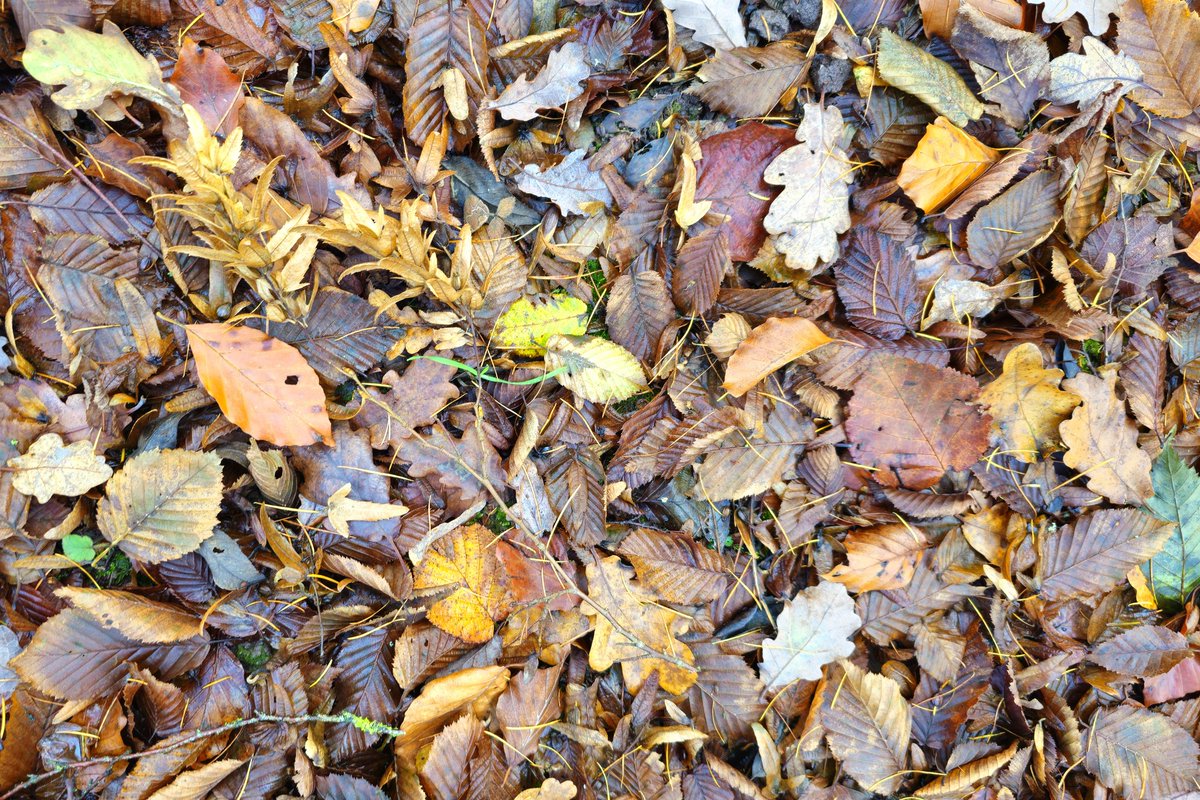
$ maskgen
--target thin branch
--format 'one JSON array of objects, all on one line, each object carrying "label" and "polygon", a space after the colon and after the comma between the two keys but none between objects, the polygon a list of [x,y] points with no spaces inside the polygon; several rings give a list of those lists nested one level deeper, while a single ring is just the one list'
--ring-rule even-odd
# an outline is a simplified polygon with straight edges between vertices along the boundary
[{"label": "thin branch", "polygon": [[115,764],[172,751],[211,737],[257,724],[309,724],[316,723],[339,724],[350,724],[370,734],[398,737],[404,734],[402,730],[375,720],[345,712],[337,715],[312,714],[308,715],[286,716],[261,714],[251,718],[239,719],[213,728],[198,730],[183,738],[160,744],[143,751],[89,759],[61,764],[51,770],[31,776],[0,796],[0,800],[7,800],[45,780],[74,769]]}]

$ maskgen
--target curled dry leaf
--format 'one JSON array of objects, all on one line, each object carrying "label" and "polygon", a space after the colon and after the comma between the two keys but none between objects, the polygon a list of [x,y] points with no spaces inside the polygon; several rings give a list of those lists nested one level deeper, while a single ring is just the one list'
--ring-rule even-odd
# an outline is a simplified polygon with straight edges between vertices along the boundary
[{"label": "curled dry leaf", "polygon": [[897,183],[917,206],[926,212],[936,211],[951,201],[985,172],[999,157],[999,152],[985,145],[943,117],[938,117],[926,130],[912,155],[905,161],[897,178]]},{"label": "curled dry leaf", "polygon": [[1139,447],[1137,427],[1127,415],[1124,402],[1116,394],[1117,373],[1113,370],[1106,370],[1099,376],[1082,373],[1064,381],[1062,387],[1082,399],[1082,403],[1058,429],[1067,449],[1062,461],[1085,476],[1088,488],[1121,505],[1138,505],[1152,497],[1151,460],[1148,454]]}]

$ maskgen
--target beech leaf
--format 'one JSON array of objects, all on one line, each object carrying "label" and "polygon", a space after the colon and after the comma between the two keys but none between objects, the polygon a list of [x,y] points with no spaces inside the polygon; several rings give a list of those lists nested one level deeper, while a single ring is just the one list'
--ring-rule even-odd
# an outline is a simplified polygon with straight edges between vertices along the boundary
[{"label": "beech leaf", "polygon": [[918,98],[959,128],[982,116],[984,107],[951,66],[885,28],[880,31],[877,65],[880,74],[887,83]]},{"label": "beech leaf", "polygon": [[646,379],[638,360],[628,351],[613,342],[593,336],[566,336],[554,333],[546,343],[546,364],[552,370],[563,370],[556,375],[559,382],[583,399],[598,403],[606,403],[625,399],[647,388]]},{"label": "beech leaf", "polygon": [[723,387],[734,397],[741,397],[766,377],[783,366],[831,341],[812,321],[799,317],[785,318],[770,318],[761,325],[751,330],[730,358],[727,366]]}]

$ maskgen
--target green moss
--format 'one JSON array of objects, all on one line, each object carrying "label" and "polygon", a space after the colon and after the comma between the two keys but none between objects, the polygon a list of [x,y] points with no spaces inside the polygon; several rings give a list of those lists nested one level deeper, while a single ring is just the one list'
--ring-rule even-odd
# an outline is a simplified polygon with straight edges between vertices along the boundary
[{"label": "green moss", "polygon": [[256,641],[235,644],[233,648],[234,654],[248,671],[256,672],[269,662],[273,654],[272,648],[263,640],[254,640]]},{"label": "green moss", "polygon": [[93,577],[103,588],[110,588],[124,586],[128,583],[133,572],[132,564],[129,558],[119,549],[114,548],[109,551],[108,555],[94,565]]}]

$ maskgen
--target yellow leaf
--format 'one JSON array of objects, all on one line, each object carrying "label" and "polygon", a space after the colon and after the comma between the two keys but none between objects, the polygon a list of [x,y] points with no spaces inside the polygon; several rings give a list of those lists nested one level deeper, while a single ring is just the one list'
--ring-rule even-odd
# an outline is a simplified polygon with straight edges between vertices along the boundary
[{"label": "yellow leaf", "polygon": [[442,630],[467,642],[480,643],[488,641],[494,635],[494,622],[503,619],[508,613],[511,603],[504,572],[495,554],[493,533],[481,525],[471,525],[456,530],[436,543],[416,568],[413,587],[418,590],[450,586],[456,587],[449,596],[435,603],[428,611],[428,620]]},{"label": "yellow leaf", "polygon": [[679,173],[680,197],[675,213],[676,222],[685,230],[692,225],[700,221],[711,209],[712,202],[708,200],[697,202],[695,198],[697,186],[697,170],[691,155],[683,153],[680,160]]},{"label": "yellow leaf", "polygon": [[784,318],[770,318],[750,332],[730,358],[723,386],[733,397],[740,397],[773,372],[799,357],[831,341],[812,321],[799,317]]},{"label": "yellow leaf", "polygon": [[640,362],[631,353],[613,342],[593,336],[571,336],[555,335],[547,342],[546,363],[550,370],[565,370],[557,375],[558,382],[583,399],[598,403],[606,403],[625,399],[648,387]]},{"label": "yellow leaf", "polygon": [[13,471],[12,486],[23,494],[35,497],[39,503],[47,503],[53,496],[76,497],[107,481],[114,474],[101,455],[94,455],[92,442],[85,440],[66,445],[58,434],[50,433],[42,436],[32,444],[24,455],[8,460],[8,467]]},{"label": "yellow leaf", "polygon": [[327,517],[334,531],[342,536],[349,537],[349,522],[354,521],[380,521],[403,516],[408,510],[406,506],[350,499],[351,483],[346,483],[329,497],[327,505]]},{"label": "yellow leaf", "polygon": [[994,426],[1001,433],[1007,453],[1024,463],[1035,463],[1059,446],[1059,426],[1081,402],[1079,397],[1057,388],[1064,374],[1062,370],[1043,368],[1043,357],[1036,344],[1026,342],[1011,350],[1005,357],[1002,374],[981,390],[980,400],[992,417]]},{"label": "yellow leaf", "polygon": [[936,211],[956,197],[989,168],[999,158],[999,153],[960,129],[943,117],[938,117],[927,129],[912,155],[905,161],[897,178],[897,183],[917,206],[927,213]]},{"label": "yellow leaf", "polygon": [[395,740],[395,751],[400,762],[410,768],[414,767],[418,751],[440,731],[444,725],[466,709],[479,718],[487,717],[496,699],[505,689],[510,676],[507,667],[493,666],[466,669],[429,681],[420,695],[416,697],[404,714],[403,727],[405,735]]},{"label": "yellow leaf", "polygon": [[[682,694],[695,682],[697,675],[691,650],[676,638],[689,628],[687,617],[660,604],[655,596],[631,580],[632,570],[623,565],[618,557],[612,555],[586,567],[590,597],[594,605],[584,605],[584,613],[595,617],[596,626],[588,661],[593,670],[604,671],[619,662],[628,690],[636,693],[651,672],[658,671],[661,688],[672,694]],[[598,611],[602,609],[637,640],[632,640]],[[674,657],[673,662],[651,654],[648,650]]]},{"label": "yellow leaf", "polygon": [[530,298],[522,297],[512,304],[497,320],[492,333],[491,344],[500,349],[513,350],[517,355],[536,356],[543,354],[548,340],[554,334],[577,335],[587,332],[588,308],[584,302],[568,295],[549,295]]},{"label": "yellow leaf", "polygon": [[950,65],[887,29],[880,31],[877,68],[881,77],[889,84],[920,99],[939,114],[949,118],[955,125],[964,126],[970,121],[978,119],[983,115],[984,107],[957,73]]},{"label": "yellow leaf", "polygon": [[312,444],[319,441],[333,445],[331,425],[317,374],[295,347],[252,328],[213,324],[185,325],[201,382],[229,420],[253,437],[281,446]]}]

